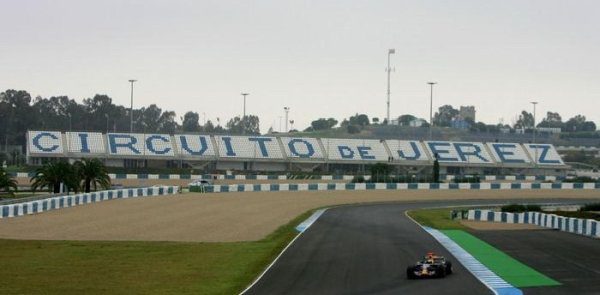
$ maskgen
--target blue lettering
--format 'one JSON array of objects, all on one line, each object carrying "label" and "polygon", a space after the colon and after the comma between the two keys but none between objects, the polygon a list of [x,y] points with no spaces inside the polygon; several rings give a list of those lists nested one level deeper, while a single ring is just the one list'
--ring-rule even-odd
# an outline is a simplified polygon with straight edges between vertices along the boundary
[{"label": "blue lettering", "polygon": [[[117,154],[117,148],[124,147],[122,148],[127,148],[136,154],[140,154],[140,151],[133,146],[138,142],[136,138],[132,136],[124,134],[110,134],[108,135],[110,150],[112,154]],[[117,143],[116,140],[119,139],[128,139],[129,141],[130,142],[121,143]]]},{"label": "blue lettering", "polygon": [[361,158],[366,160],[370,160],[375,159],[375,156],[371,155],[368,154],[371,149],[371,147],[365,146],[358,146],[357,149]]},{"label": "blue lettering", "polygon": [[154,146],[154,140],[159,140],[168,144],[169,140],[159,135],[152,135],[146,139],[146,145],[148,150],[153,153],[156,154],[160,155],[169,153],[171,150],[171,148],[167,147],[162,150],[156,150]]},{"label": "blue lettering", "polygon": [[51,133],[46,132],[42,132],[37,135],[32,139],[32,143],[35,147],[44,152],[52,152],[58,149],[60,145],[56,144],[55,144],[49,147],[43,147],[40,143],[41,138],[45,137],[49,137],[55,140],[59,140],[59,138],[55,135]]},{"label": "blue lettering", "polygon": [[258,143],[259,147],[260,150],[263,157],[268,157],[268,152],[266,147],[265,142],[269,142],[273,139],[269,138],[261,137],[254,137],[252,138],[248,138],[249,141]]},{"label": "blue lettering", "polygon": [[428,142],[428,145],[434,157],[435,157],[436,154],[437,156],[438,161],[440,161],[458,162],[458,159],[453,157],[445,157],[441,155],[443,154],[448,154],[451,152],[447,149],[440,149],[440,147],[451,147],[450,143],[446,142]]},{"label": "blue lettering", "polygon": [[[293,139],[289,141],[288,146],[291,153],[293,155],[297,156],[301,158],[309,158],[314,155],[314,147],[307,141],[300,139]],[[303,143],[308,151],[306,153],[300,154],[297,150],[295,146],[295,143]]]},{"label": "blue lettering", "polygon": [[[492,146],[497,154],[499,158],[500,161],[504,163],[523,163],[526,161],[523,159],[514,159],[507,158],[514,155],[515,155],[514,150],[516,149],[516,145],[512,144],[503,144],[493,143]],[[505,149],[510,149],[508,150]]]},{"label": "blue lettering", "polygon": [[350,147],[346,146],[338,146],[338,148],[341,158],[346,159],[353,159],[354,157],[354,153]]},{"label": "blue lettering", "polygon": [[186,136],[180,136],[181,148],[189,153],[189,154],[197,156],[201,156],[205,153],[208,148],[207,142],[205,137],[199,136],[200,150],[196,151],[193,151],[189,146]]},{"label": "blue lettering", "polygon": [[[484,162],[489,162],[489,160],[481,156],[481,148],[478,146],[471,143],[454,143],[454,146],[458,154],[462,161],[467,161],[468,163],[469,159],[465,156],[474,156],[480,159]],[[475,150],[468,152],[463,150],[464,147],[471,147]]]},{"label": "blue lettering", "polygon": [[90,153],[90,151],[88,145],[88,134],[86,133],[78,133],[78,136],[80,140],[81,145],[81,149],[80,152],[83,153]]},{"label": "blue lettering", "polygon": [[233,150],[233,148],[231,142],[231,137],[223,137],[221,138],[225,146],[226,150],[226,156],[232,156],[232,157],[236,156],[236,154]]},{"label": "blue lettering", "polygon": [[407,156],[402,150],[398,150],[397,152],[400,158],[402,158],[408,160],[417,160],[420,158],[421,154],[416,142],[410,142],[411,147],[413,151],[413,156]]},{"label": "blue lettering", "polygon": [[558,164],[562,163],[558,160],[554,160],[546,159],[547,156],[550,149],[550,145],[530,145],[529,144],[530,148],[537,149],[542,149],[541,154],[539,154],[539,158],[537,160],[538,163],[547,164]]}]

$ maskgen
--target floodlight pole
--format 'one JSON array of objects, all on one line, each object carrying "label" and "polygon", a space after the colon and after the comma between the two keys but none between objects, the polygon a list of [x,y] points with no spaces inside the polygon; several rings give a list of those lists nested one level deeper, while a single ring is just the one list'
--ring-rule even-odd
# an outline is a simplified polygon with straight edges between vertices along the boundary
[{"label": "floodlight pole", "polygon": [[[533,105],[533,131],[532,129],[533,135],[533,142],[534,146],[536,145],[536,105],[539,103],[536,101],[531,101],[533,102],[529,102]],[[537,168],[538,160],[538,151],[537,147],[535,147],[534,148],[534,156],[535,154],[534,163],[534,167]]]},{"label": "floodlight pole", "polygon": [[433,86],[438,83],[436,82],[428,82],[427,84],[431,85],[430,86],[430,108],[429,135],[429,140],[432,140],[432,136],[433,118],[433,111],[432,113],[433,108],[432,103],[433,105]]},{"label": "floodlight pole", "polygon": [[391,94],[390,87],[390,77],[391,73],[390,60],[391,54],[395,54],[395,49],[389,49],[388,52],[387,66],[386,70],[387,74],[387,124],[389,125],[391,124],[390,117],[390,98]]},{"label": "floodlight pole", "polygon": [[288,130],[288,115],[290,108],[286,106],[285,108],[284,106],[285,116],[285,131],[287,134]]},{"label": "floodlight pole", "polygon": [[134,79],[129,79],[131,80],[127,80],[131,83],[131,93],[130,100],[131,98],[130,113],[130,133],[133,133],[133,102],[134,86],[134,82],[138,81]]}]

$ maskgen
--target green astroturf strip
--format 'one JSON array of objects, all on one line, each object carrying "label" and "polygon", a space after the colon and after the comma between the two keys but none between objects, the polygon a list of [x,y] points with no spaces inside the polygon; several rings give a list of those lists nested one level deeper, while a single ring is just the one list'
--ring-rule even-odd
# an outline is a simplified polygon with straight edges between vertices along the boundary
[{"label": "green astroturf strip", "polygon": [[488,268],[506,281],[516,287],[527,287],[550,286],[562,285],[560,283],[527,266],[485,242],[466,232],[461,230],[440,230],[446,235]]}]

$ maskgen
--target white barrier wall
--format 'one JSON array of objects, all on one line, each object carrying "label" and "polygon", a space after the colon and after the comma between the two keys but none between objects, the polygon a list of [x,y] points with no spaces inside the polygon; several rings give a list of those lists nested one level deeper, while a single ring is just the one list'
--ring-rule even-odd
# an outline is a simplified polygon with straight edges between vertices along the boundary
[{"label": "white barrier wall", "polygon": [[567,232],[588,236],[599,238],[600,236],[600,221],[589,219],[570,218],[553,214],[538,212],[511,213],[505,212],[500,212],[488,210],[469,210],[467,216],[468,220],[497,222],[527,224],[532,224],[547,228],[555,229]]},{"label": "white barrier wall", "polygon": [[4,205],[0,205],[0,218],[9,218],[38,213],[53,210],[109,200],[123,198],[131,198],[147,196],[153,196],[173,194],[179,193],[179,186],[162,186],[160,187],[134,188],[130,189],[124,189],[101,191],[88,193],[51,197],[33,201]]}]

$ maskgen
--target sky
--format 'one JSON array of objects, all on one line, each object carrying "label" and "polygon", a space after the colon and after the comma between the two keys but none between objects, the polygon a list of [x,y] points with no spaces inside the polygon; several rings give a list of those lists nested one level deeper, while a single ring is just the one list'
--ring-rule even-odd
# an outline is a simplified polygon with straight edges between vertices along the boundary
[{"label": "sky", "polygon": [[286,106],[290,108],[289,119],[295,121],[294,128],[304,129],[315,119],[322,117],[346,118],[357,112],[384,119],[386,111],[386,72],[388,49],[396,48],[391,58],[391,117],[408,114],[429,118],[429,81],[435,81],[433,109],[445,104],[476,106],[478,122],[511,124],[521,110],[533,111],[530,101],[538,101],[537,114],[538,121],[549,111],[558,111],[565,120],[580,113],[600,126],[600,34],[599,1],[513,0],[393,1],[249,1],[122,1],[0,0],[0,89],[22,89],[43,97],[66,95],[79,101],[97,94],[108,94],[116,104],[129,105],[129,79],[137,79],[134,92],[134,107],[153,104],[182,116],[187,111],[199,112],[201,120],[221,118],[221,123],[243,112],[241,92],[248,92],[247,113],[259,116],[263,133],[270,127],[277,131]]}]

